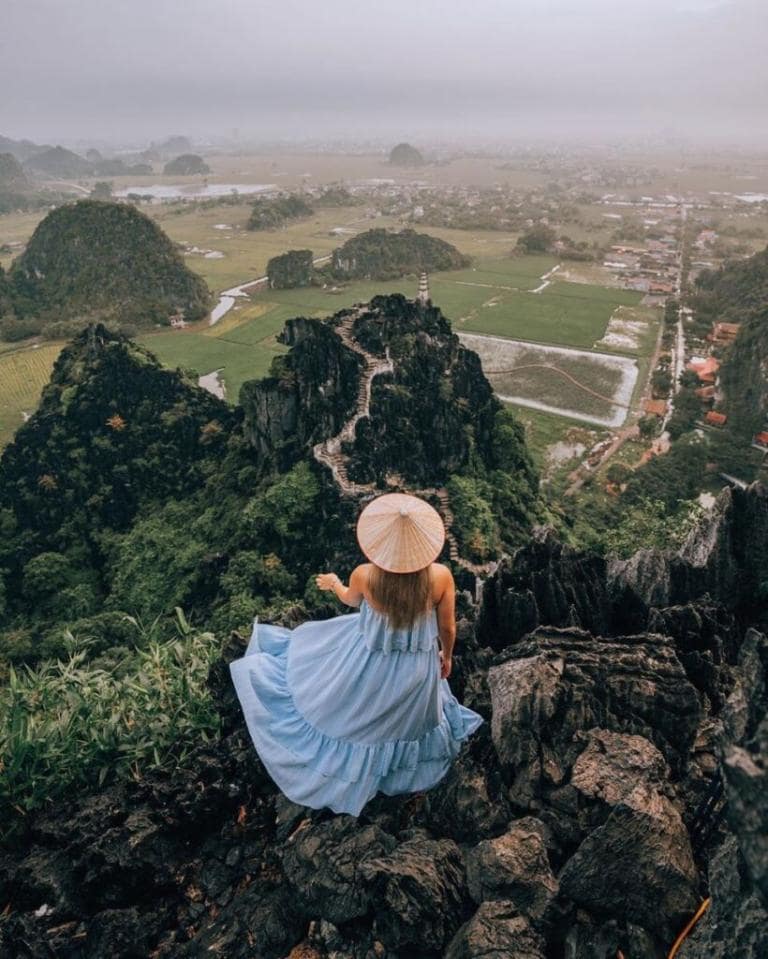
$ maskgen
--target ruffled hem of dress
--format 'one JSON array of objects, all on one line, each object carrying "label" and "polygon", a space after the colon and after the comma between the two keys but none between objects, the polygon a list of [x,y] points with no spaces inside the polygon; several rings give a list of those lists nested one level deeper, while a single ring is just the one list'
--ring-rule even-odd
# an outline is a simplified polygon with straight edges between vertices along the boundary
[{"label": "ruffled hem of dress", "polygon": [[395,772],[417,769],[428,764],[449,763],[458,755],[461,745],[484,721],[477,713],[461,705],[450,692],[443,702],[443,716],[439,724],[416,740],[394,740],[368,744],[331,737],[312,726],[296,707],[287,680],[287,657],[288,645],[286,641],[280,651],[253,653],[230,663],[231,675],[242,705],[252,740],[266,765],[270,764],[270,745],[287,751],[297,760],[322,776],[346,783],[358,783],[364,780],[380,780]]}]

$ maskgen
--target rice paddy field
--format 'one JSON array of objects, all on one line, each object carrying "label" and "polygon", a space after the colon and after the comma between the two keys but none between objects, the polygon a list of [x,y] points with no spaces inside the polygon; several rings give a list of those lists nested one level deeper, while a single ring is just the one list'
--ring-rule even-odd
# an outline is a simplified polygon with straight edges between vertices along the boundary
[{"label": "rice paddy field", "polygon": [[0,448],[10,442],[16,430],[37,407],[42,389],[49,380],[54,363],[62,347],[61,343],[43,345],[36,349],[0,353]]},{"label": "rice paddy field", "polygon": [[478,353],[485,372],[499,397],[505,401],[605,427],[619,427],[627,417],[639,372],[636,359],[593,351],[582,351],[472,334],[459,334],[463,344]]}]

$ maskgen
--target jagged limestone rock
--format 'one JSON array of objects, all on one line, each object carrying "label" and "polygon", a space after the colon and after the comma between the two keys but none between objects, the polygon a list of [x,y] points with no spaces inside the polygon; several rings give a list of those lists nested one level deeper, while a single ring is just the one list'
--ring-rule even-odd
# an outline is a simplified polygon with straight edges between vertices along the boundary
[{"label": "jagged limestone rock", "polygon": [[483,902],[472,917],[458,932],[445,954],[445,959],[538,959],[545,959],[545,941],[518,912],[514,903],[502,901]]},{"label": "jagged limestone rock", "polygon": [[542,919],[558,894],[558,883],[551,870],[544,841],[541,834],[545,827],[540,822],[537,829],[527,824],[530,820],[521,820],[512,824],[506,833],[496,838],[481,842],[467,854],[467,874],[470,893],[476,904],[491,900],[505,900],[514,905],[520,913],[532,922]]},{"label": "jagged limestone rock", "polygon": [[497,649],[503,649],[543,624],[560,627],[575,626],[600,634],[607,633],[610,623],[607,598],[605,561],[601,557],[582,553],[559,542],[550,528],[537,528],[529,543],[515,551],[512,557],[503,561],[496,574],[485,582],[482,607],[477,628],[479,642]]},{"label": "jagged limestone rock", "polygon": [[375,937],[396,954],[398,950],[421,949],[426,953],[441,952],[459,926],[468,900],[464,865],[460,850],[454,842],[448,839],[435,840],[423,831],[417,830],[389,854],[376,858],[367,858],[360,868],[360,873],[370,891],[374,918],[373,930]]},{"label": "jagged limestone rock", "polygon": [[679,813],[670,801],[648,785],[641,783],[617,804],[604,824],[589,834],[558,876],[562,892],[580,906],[596,913],[629,920],[654,933],[661,942],[671,941],[696,908],[698,877],[687,832]]},{"label": "jagged limestone rock", "polygon": [[574,735],[596,727],[643,736],[655,744],[673,768],[680,768],[694,739],[701,714],[697,693],[687,680],[670,641],[660,636],[615,637],[610,639],[596,639],[581,630],[540,629],[505,652],[488,674],[493,710],[492,733],[498,756],[509,779],[513,801],[523,805],[547,789],[562,784],[579,751]]},{"label": "jagged limestone rock", "polygon": [[354,817],[338,816],[329,821],[307,826],[287,841],[283,861],[284,869],[304,913],[310,918],[325,919],[335,924],[343,923],[366,914],[374,902],[367,863],[394,851],[398,843],[394,838],[372,824],[360,829]]}]

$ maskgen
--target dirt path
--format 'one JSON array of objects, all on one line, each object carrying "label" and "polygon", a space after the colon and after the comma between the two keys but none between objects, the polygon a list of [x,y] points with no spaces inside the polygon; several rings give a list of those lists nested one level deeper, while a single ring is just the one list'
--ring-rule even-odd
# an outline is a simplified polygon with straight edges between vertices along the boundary
[{"label": "dirt path", "polygon": [[528,369],[547,369],[559,374],[567,379],[580,389],[597,398],[608,403],[610,405],[619,407],[627,410],[631,409],[631,405],[622,403],[597,392],[577,380],[570,374],[556,366],[549,364],[526,364],[517,367],[504,370],[484,370],[485,376],[500,375],[508,375],[520,371]]}]

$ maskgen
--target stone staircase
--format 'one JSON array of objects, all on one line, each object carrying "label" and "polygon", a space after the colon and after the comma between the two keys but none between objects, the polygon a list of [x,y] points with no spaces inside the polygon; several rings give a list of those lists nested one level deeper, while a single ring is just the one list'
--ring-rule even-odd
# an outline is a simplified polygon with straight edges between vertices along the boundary
[{"label": "stone staircase", "polygon": [[348,316],[335,328],[343,344],[363,358],[364,364],[357,395],[355,412],[343,425],[341,429],[336,435],[318,443],[313,448],[313,454],[316,460],[331,470],[333,476],[343,495],[359,495],[376,492],[376,485],[355,483],[349,479],[347,471],[347,458],[342,451],[342,443],[355,441],[357,423],[370,415],[370,405],[373,379],[377,376],[395,371],[388,349],[384,360],[370,353],[357,343],[353,336],[352,331],[355,320],[365,312],[365,308],[360,308]]},{"label": "stone staircase", "polygon": [[[342,450],[342,443],[355,441],[357,423],[370,415],[370,407],[373,379],[377,376],[394,371],[394,365],[387,349],[385,360],[368,352],[354,339],[352,331],[355,320],[366,312],[366,307],[361,307],[345,318],[335,329],[345,346],[362,357],[364,364],[358,390],[355,412],[344,424],[336,435],[318,443],[312,448],[315,460],[328,468],[344,496],[373,497],[381,492],[373,483],[363,484],[350,481],[347,470],[348,459]],[[455,518],[451,508],[447,488],[430,488],[408,491],[425,499],[437,499],[445,527],[449,558],[451,562],[473,573],[476,577],[476,596],[482,584],[481,580],[495,570],[497,563],[475,564],[461,557],[457,540],[453,530]],[[392,473],[391,481],[403,479]]]}]

